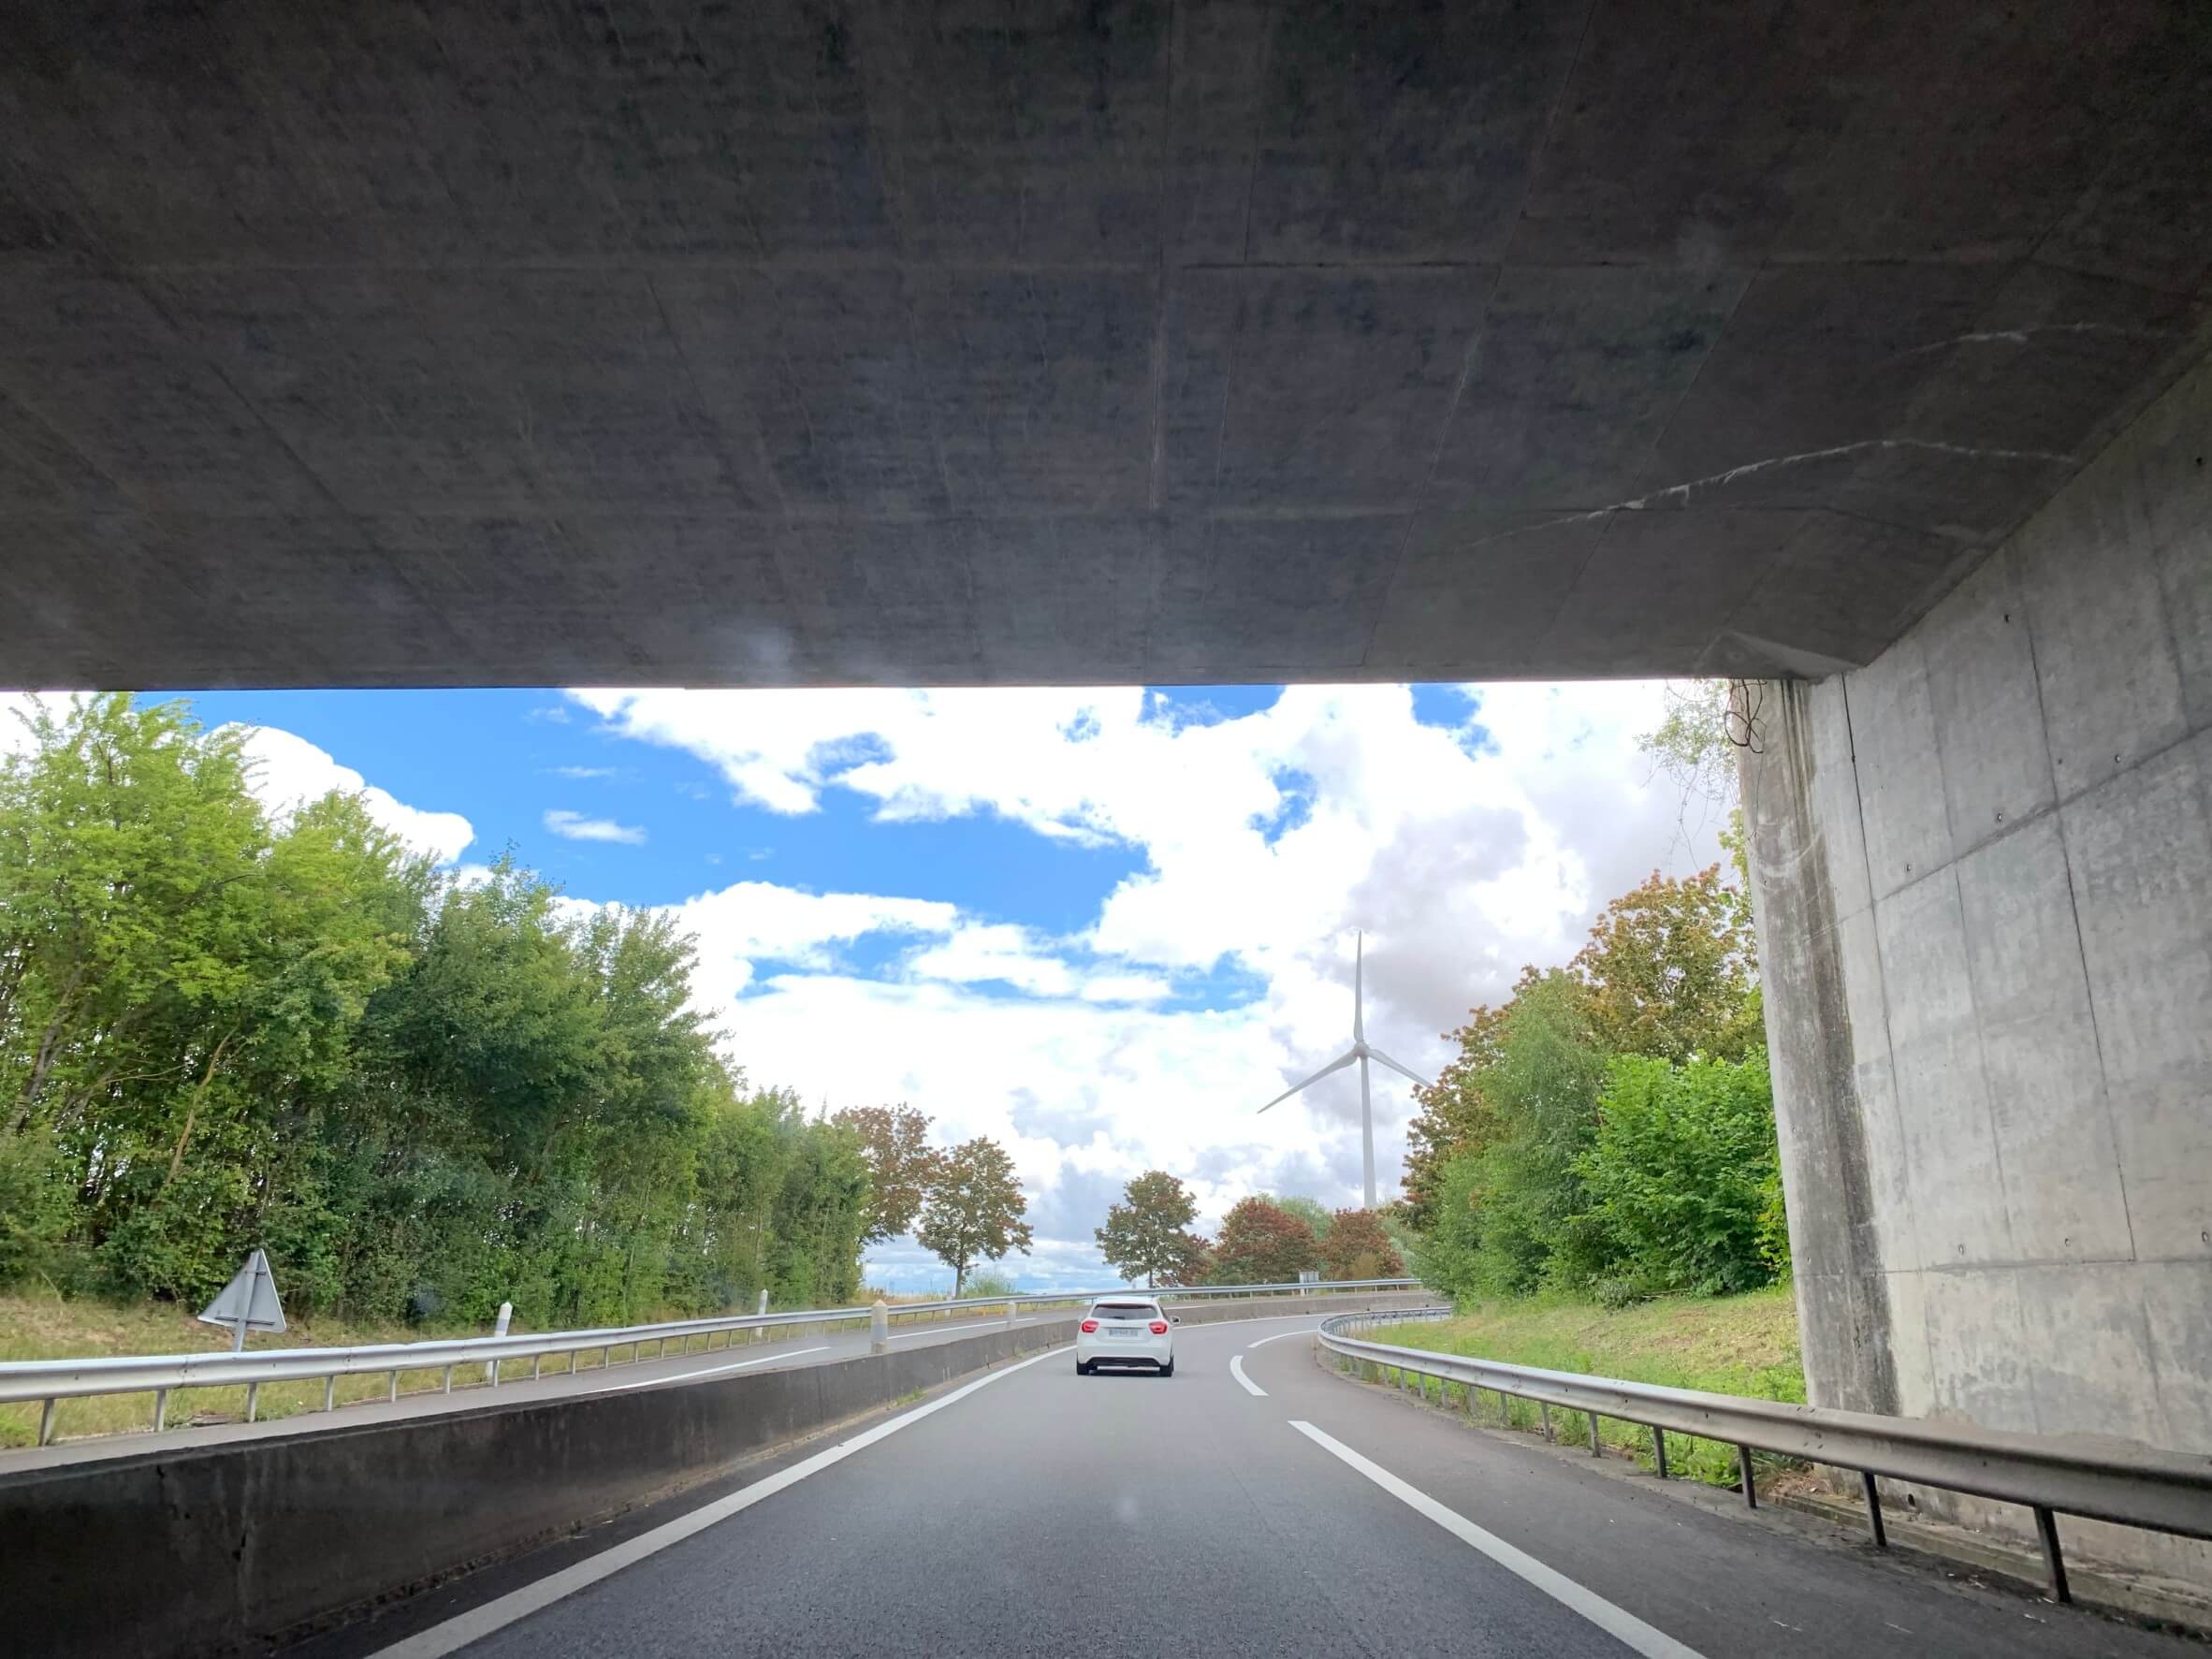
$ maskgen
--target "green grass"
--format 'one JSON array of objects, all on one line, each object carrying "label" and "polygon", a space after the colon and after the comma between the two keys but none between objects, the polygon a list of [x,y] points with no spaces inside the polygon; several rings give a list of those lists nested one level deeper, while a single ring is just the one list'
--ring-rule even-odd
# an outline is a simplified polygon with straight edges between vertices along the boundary
[{"label": "green grass", "polygon": [[[1802,1403],[1805,1393],[1793,1291],[1785,1286],[1732,1297],[1661,1299],[1616,1311],[1559,1296],[1479,1303],[1449,1321],[1409,1327],[1395,1336],[1387,1327],[1370,1334],[1375,1341],[1525,1365],[1722,1393]],[[1670,1472],[1733,1488],[1739,1479],[1734,1446],[1669,1433],[1667,1442]],[[1600,1418],[1600,1441],[1652,1466],[1651,1433],[1641,1425]],[[1554,1432],[1564,1441],[1586,1444],[1589,1421],[1583,1414],[1554,1410]],[[1507,1426],[1535,1430],[1541,1418],[1535,1403],[1510,1399],[1504,1402]],[[1479,1404],[1482,1421],[1500,1422],[1500,1397],[1486,1390]],[[1446,1403],[1463,1409],[1465,1391],[1457,1384],[1447,1385]],[[1761,1452],[1756,1461],[1761,1468],[1788,1465]]]}]

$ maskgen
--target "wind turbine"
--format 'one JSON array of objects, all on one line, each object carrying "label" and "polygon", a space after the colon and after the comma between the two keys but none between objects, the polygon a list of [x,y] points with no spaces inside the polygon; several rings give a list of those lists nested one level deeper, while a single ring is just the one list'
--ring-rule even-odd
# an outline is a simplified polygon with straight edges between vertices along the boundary
[{"label": "wind turbine", "polygon": [[1360,1069],[1363,1173],[1365,1206],[1370,1212],[1377,1208],[1369,1074],[1369,1059],[1388,1067],[1424,1087],[1430,1082],[1367,1042],[1364,1037],[1362,1011],[1363,936],[1356,935],[1354,1040],[1350,1049],[1259,1110],[1261,1113],[1305,1089],[1322,1078],[1357,1062]]}]

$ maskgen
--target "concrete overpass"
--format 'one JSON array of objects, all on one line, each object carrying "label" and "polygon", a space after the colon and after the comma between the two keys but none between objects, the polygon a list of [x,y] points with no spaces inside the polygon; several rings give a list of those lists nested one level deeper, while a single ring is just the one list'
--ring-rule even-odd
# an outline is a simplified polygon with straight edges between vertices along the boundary
[{"label": "concrete overpass", "polygon": [[2111,7],[1481,0],[1436,7],[1224,4],[214,5],[161,11],[27,0],[0,23],[0,677],[22,683],[130,685],[1209,681],[1821,671],[1868,662],[2057,488],[2197,349],[2212,236],[2205,13],[2187,0]]},{"label": "concrete overpass", "polygon": [[[50,0],[0,22],[0,681],[99,685],[1183,681],[1716,673],[1761,678],[1746,785],[1811,1384],[1816,1402],[2205,1448],[2212,1438],[2212,431],[2205,312],[2212,263],[2212,13],[2190,0],[2110,7],[1595,3],[1350,7],[1292,5],[221,6],[147,18]],[[2176,1544],[2154,1563],[2203,1575],[2204,1553]]]}]

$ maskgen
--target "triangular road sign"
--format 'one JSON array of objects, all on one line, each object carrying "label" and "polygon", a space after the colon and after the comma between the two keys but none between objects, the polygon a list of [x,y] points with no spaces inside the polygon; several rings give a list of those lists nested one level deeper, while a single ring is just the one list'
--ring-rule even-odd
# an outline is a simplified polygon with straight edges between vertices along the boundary
[{"label": "triangular road sign", "polygon": [[281,1332],[287,1329],[274,1280],[263,1250],[255,1249],[236,1275],[197,1317],[202,1321],[237,1330],[241,1324],[245,1329]]}]

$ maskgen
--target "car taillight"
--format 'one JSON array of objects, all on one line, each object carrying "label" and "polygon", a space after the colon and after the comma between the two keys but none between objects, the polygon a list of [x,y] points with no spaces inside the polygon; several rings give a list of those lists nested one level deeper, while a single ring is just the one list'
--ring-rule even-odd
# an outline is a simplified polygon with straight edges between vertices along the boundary
[{"label": "car taillight", "polygon": [[1095,1333],[1099,1328],[1099,1321],[1092,1318],[1085,1318],[1081,1322],[1080,1329],[1083,1333]]},{"label": "car taillight", "polygon": [[1152,1334],[1157,1335],[1166,1334],[1169,1330],[1168,1324],[1163,1320],[1157,1320],[1151,1322],[1149,1329]]}]

